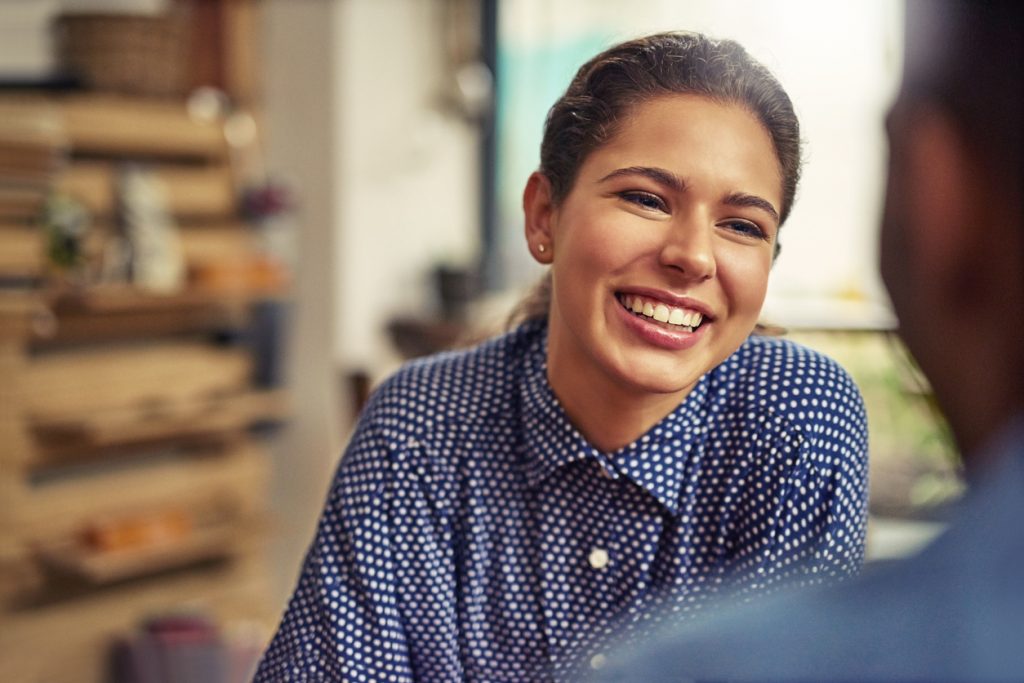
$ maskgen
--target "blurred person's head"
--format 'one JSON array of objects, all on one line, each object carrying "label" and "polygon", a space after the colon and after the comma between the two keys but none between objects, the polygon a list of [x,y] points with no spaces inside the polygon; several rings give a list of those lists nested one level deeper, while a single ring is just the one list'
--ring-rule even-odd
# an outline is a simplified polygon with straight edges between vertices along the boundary
[{"label": "blurred person's head", "polygon": [[549,293],[532,312],[549,320],[549,376],[553,386],[572,384],[568,377],[600,377],[607,387],[637,396],[667,396],[666,405],[681,398],[701,377],[735,351],[756,326],[778,242],[778,232],[791,207],[800,171],[799,125],[789,98],[774,77],[738,44],[688,33],[665,33],[634,40],[610,48],[584,64],[547,116],[538,171],[531,175],[524,193],[527,242],[535,259],[550,266]]},{"label": "blurred person's head", "polygon": [[901,335],[928,377],[963,451],[970,453],[1015,412],[1024,409],[1024,221],[1022,215],[1024,112],[1024,74],[1022,68],[1024,3],[1013,0],[909,0],[903,85],[887,121],[890,144],[889,174],[881,242],[881,272],[900,321]]}]

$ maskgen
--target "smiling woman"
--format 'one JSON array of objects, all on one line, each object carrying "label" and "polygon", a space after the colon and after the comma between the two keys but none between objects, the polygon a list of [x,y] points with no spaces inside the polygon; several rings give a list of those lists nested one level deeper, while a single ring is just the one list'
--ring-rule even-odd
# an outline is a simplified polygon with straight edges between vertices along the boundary
[{"label": "smiling woman", "polygon": [[541,295],[524,308],[523,322],[508,333],[472,349],[417,361],[398,372],[375,393],[343,458],[291,604],[257,674],[257,680],[547,680],[566,676],[581,659],[601,664],[590,645],[620,626],[642,634],[662,608],[693,614],[724,594],[753,594],[791,583],[815,583],[854,574],[862,560],[866,506],[866,425],[859,392],[833,361],[787,341],[753,335],[783,222],[790,211],[799,173],[799,128],[788,98],[775,79],[734,42],[672,32],[613,46],[583,66],[547,118],[540,167],[527,181],[523,199],[526,237],[532,257],[551,268]]}]

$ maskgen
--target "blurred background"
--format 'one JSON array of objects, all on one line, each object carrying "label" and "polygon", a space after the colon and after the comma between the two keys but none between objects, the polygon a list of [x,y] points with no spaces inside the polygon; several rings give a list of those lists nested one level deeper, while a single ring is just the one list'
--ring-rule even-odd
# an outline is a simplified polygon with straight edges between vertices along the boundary
[{"label": "blurred background", "polygon": [[0,679],[7,681],[242,681],[271,633],[295,578],[334,468],[363,401],[373,386],[407,359],[501,330],[511,306],[541,274],[524,247],[519,202],[526,176],[536,167],[543,116],[583,61],[614,42],[652,31],[690,29],[738,40],[778,75],[795,102],[806,140],[804,179],[772,278],[763,318],[843,362],[865,394],[871,428],[872,489],[869,559],[879,562],[911,552],[938,531],[941,505],[960,492],[957,457],[924,383],[892,333],[895,324],[874,268],[886,153],[881,121],[900,74],[902,5],[895,0],[825,3],[806,0],[55,0],[0,0],[0,624]]}]

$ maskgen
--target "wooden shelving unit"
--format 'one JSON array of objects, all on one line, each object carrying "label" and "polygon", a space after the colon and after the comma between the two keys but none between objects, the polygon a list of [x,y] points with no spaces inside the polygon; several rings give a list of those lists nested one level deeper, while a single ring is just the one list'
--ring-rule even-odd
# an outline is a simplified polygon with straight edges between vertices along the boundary
[{"label": "wooden shelving unit", "polygon": [[265,349],[250,342],[255,310],[282,302],[288,296],[279,278],[203,278],[205,272],[236,272],[241,264],[259,262],[257,245],[237,210],[237,183],[220,122],[191,120],[183,104],[106,96],[80,95],[0,102],[0,107],[37,109],[60,123],[60,159],[45,182],[78,200],[91,214],[91,236],[113,227],[117,210],[116,170],[121,162],[141,160],[159,170],[180,235],[191,280],[172,294],[145,293],[127,285],[71,285],[49,276],[46,235],[21,208],[0,216],[0,356],[0,652],[0,681],[103,681],[109,642],[151,615],[199,608],[223,621],[272,622],[262,556],[270,466],[262,427],[282,423],[288,411],[285,389],[260,379],[259,364],[267,362]]}]

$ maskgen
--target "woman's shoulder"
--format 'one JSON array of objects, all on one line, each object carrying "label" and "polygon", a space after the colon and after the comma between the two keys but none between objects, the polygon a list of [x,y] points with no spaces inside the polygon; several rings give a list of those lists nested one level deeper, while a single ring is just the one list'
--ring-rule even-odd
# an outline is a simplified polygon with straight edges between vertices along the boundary
[{"label": "woman's shoulder", "polygon": [[740,397],[746,402],[753,402],[776,413],[810,421],[829,418],[838,413],[855,422],[863,421],[864,409],[860,391],[849,373],[834,359],[819,351],[785,338],[751,334],[738,351],[720,367]]},{"label": "woman's shoulder", "polygon": [[802,466],[830,477],[842,472],[860,482],[866,475],[868,441],[866,412],[859,389],[847,371],[836,361],[824,353],[784,338],[755,335],[750,337],[721,367],[729,379],[719,383],[722,404],[728,407],[727,412],[758,432],[761,438],[788,443],[802,454],[798,461]]},{"label": "woman's shoulder", "polygon": [[409,362],[383,382],[374,392],[363,410],[338,469],[334,487],[339,506],[358,518],[381,501],[382,491],[389,486],[411,486],[429,472],[432,495],[439,495],[465,450],[455,446],[459,441],[485,439],[509,420],[516,395],[516,374],[523,359],[534,350],[535,329],[522,327],[467,349],[445,352]]},{"label": "woman's shoulder", "polygon": [[506,410],[517,394],[515,390],[523,359],[536,346],[541,330],[535,325],[525,324],[509,332],[482,342],[470,348],[443,352],[408,362],[381,384],[374,392],[366,410],[378,417],[386,417],[398,412],[414,418],[414,422],[425,424],[457,416],[461,419]]},{"label": "woman's shoulder", "polygon": [[834,359],[820,351],[783,337],[760,335],[751,335],[731,358],[733,372],[740,369],[748,382],[770,384],[776,386],[791,386],[799,390],[829,389],[859,393],[849,373]]}]

